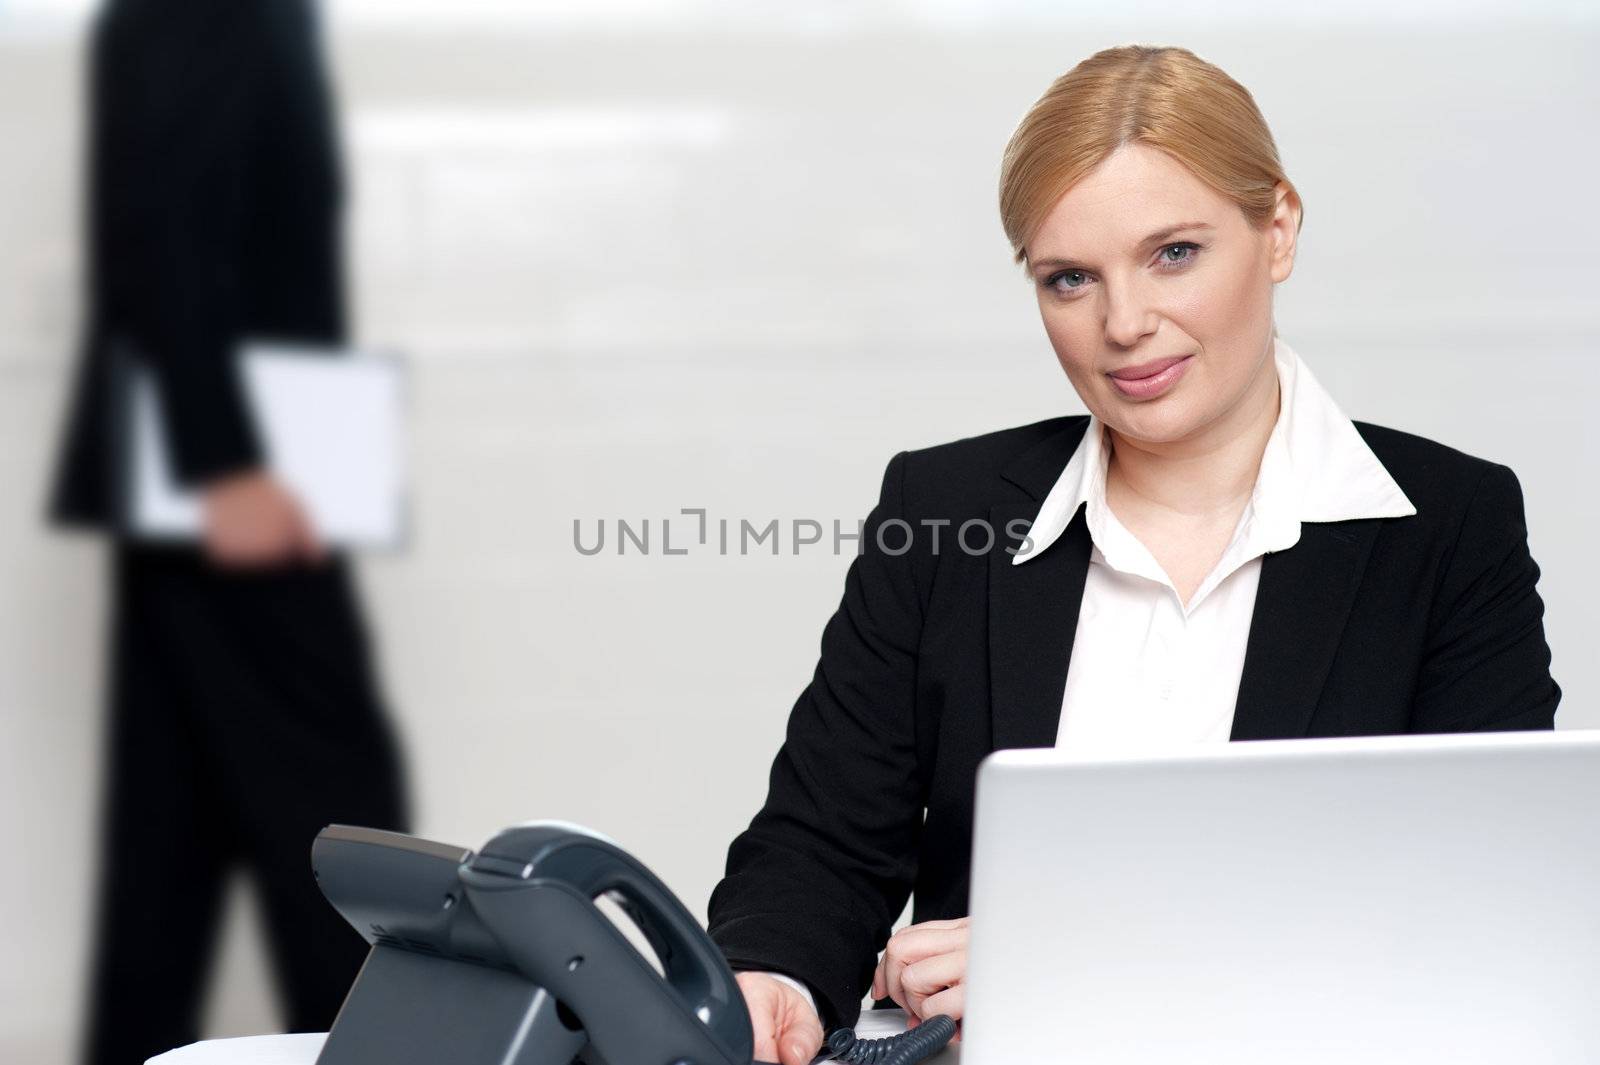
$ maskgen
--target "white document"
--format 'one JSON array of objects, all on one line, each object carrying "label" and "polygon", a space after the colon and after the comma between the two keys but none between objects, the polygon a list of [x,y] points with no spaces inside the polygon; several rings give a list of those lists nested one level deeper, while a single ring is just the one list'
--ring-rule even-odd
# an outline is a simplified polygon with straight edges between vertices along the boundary
[{"label": "white document", "polygon": [[[240,351],[240,370],[247,399],[272,472],[300,499],[319,538],[331,546],[395,548],[404,542],[405,516],[402,426],[402,368],[397,358],[353,351],[328,352],[287,345],[250,345]],[[201,534],[201,506],[197,494],[180,487],[174,477],[164,434],[160,395],[149,367],[131,367],[129,427],[132,448],[128,504],[130,532],[141,539],[196,540]]]}]

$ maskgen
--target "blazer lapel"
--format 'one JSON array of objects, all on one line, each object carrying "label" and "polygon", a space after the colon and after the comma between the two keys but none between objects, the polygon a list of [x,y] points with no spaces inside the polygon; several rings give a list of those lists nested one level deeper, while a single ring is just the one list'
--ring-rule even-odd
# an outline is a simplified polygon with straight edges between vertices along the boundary
[{"label": "blazer lapel", "polygon": [[1054,746],[1067,674],[1092,547],[1082,506],[1057,541],[1022,566],[1002,546],[1016,547],[1010,523],[1018,520],[1031,526],[1041,504],[1082,439],[1089,419],[1086,415],[1064,416],[1058,429],[1020,455],[1001,475],[1029,496],[1028,500],[996,504],[989,513],[1001,546],[994,549],[989,558],[988,635],[992,749]]},{"label": "blazer lapel", "polygon": [[[1041,554],[1022,565],[1013,564],[1013,556],[998,548],[990,554],[989,607],[990,683],[993,749],[1055,746],[1067,673],[1092,547],[1082,506],[1061,537]],[[995,529],[1003,531],[1011,520],[1033,521],[1038,504],[999,504],[990,510]]]},{"label": "blazer lapel", "polygon": [[1307,737],[1311,721],[1336,653],[1381,520],[1363,519],[1329,523],[1302,523],[1300,540],[1288,550],[1268,553],[1263,559],[1231,734],[1233,741]]}]

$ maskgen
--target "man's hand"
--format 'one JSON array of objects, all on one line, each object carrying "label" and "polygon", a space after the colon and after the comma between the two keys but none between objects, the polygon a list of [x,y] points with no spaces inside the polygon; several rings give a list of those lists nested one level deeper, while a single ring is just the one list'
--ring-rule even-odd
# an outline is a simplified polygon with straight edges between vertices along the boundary
[{"label": "man's hand", "polygon": [[216,565],[233,568],[282,565],[298,559],[317,561],[323,556],[323,548],[296,497],[266,471],[256,470],[220,478],[206,486],[203,496],[204,545],[209,559]]},{"label": "man's hand", "polygon": [[[874,975],[871,993],[875,999],[889,997],[906,1010],[908,1026],[915,1027],[920,1021],[936,1015],[947,1015],[960,1022],[964,1008],[964,984],[970,916],[952,920],[934,920],[908,926],[892,934]],[[957,1033],[952,1041],[960,1041],[959,1024]]]},{"label": "man's hand", "polygon": [[824,1037],[820,1017],[799,991],[765,973],[747,971],[735,973],[746,1002],[754,1034],[754,1056],[757,1061],[777,1062],[781,1065],[809,1065],[822,1046]]}]

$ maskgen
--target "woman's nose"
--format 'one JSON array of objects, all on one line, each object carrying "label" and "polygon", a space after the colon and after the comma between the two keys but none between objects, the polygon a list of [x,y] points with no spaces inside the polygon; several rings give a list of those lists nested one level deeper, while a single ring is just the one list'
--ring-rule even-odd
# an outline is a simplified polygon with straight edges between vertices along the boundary
[{"label": "woman's nose", "polygon": [[1140,340],[1156,331],[1158,318],[1153,308],[1131,282],[1116,283],[1107,281],[1104,288],[1106,298],[1104,331],[1107,342],[1123,348],[1134,348]]}]

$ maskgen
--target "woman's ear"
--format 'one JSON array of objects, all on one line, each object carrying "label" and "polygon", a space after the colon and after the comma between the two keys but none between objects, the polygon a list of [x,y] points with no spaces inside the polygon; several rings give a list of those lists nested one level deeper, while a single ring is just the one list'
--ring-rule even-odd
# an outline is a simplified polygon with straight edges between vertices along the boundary
[{"label": "woman's ear", "polygon": [[1302,209],[1297,192],[1285,182],[1279,181],[1275,186],[1276,201],[1273,214],[1268,224],[1268,238],[1270,243],[1269,268],[1272,281],[1277,284],[1287,279],[1292,272]]}]

